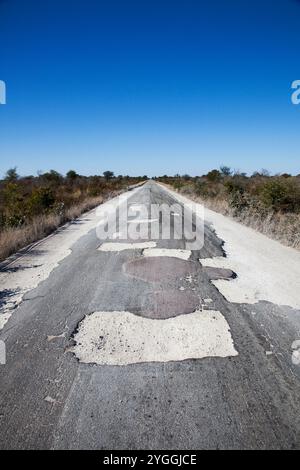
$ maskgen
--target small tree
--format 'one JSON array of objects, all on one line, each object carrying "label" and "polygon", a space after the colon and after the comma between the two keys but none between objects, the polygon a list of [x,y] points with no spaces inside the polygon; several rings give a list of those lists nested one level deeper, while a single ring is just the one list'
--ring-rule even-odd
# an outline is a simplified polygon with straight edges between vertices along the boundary
[{"label": "small tree", "polygon": [[278,210],[283,207],[289,195],[288,187],[284,179],[277,178],[275,179],[271,179],[266,182],[262,188],[260,197],[262,201],[266,206],[271,207],[276,210]]},{"label": "small tree", "polygon": [[69,180],[73,180],[77,178],[79,175],[75,172],[77,171],[71,170],[69,170],[66,175],[66,176]]},{"label": "small tree", "polygon": [[104,178],[108,181],[112,179],[114,176],[114,172],[110,171],[104,171],[103,174]]},{"label": "small tree", "polygon": [[63,178],[61,174],[54,170],[50,170],[50,171],[43,174],[41,176],[45,181],[54,185],[58,185],[62,180]]},{"label": "small tree", "polygon": [[220,169],[222,175],[225,176],[230,176],[232,173],[232,171],[230,167],[226,166],[221,166]]},{"label": "small tree", "polygon": [[19,176],[16,170],[17,170],[17,167],[13,167],[13,168],[8,169],[6,173],[5,180],[9,182],[13,182],[17,180],[19,177]]},{"label": "small tree", "polygon": [[270,176],[270,172],[266,169],[262,168],[260,174],[261,172],[261,175],[265,177],[269,177]]}]

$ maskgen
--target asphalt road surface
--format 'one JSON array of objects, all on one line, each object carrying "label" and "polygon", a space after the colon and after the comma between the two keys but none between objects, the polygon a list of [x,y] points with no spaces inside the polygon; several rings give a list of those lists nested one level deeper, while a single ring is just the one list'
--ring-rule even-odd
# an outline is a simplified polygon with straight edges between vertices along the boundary
[{"label": "asphalt road surface", "polygon": [[[0,337],[6,343],[7,363],[0,366],[0,445],[3,449],[300,449],[300,367],[291,362],[291,344],[300,332],[299,311],[267,302],[248,304],[228,302],[211,281],[222,277],[230,281],[238,274],[227,270],[206,268],[198,260],[224,255],[222,243],[209,224],[204,225],[204,248],[188,251],[186,238],[163,240],[123,240],[123,243],[142,243],[140,247],[129,246],[125,249],[116,249],[111,244],[122,243],[117,237],[109,242],[98,238],[93,228],[72,246],[72,252],[35,288],[26,293],[2,330]],[[134,207],[143,204],[172,204],[176,202],[169,193],[153,182],[148,182],[129,197],[128,203]],[[3,267],[3,271],[23,269],[18,265]],[[182,215],[174,213],[170,221],[173,228],[175,218]],[[148,224],[146,220],[139,219],[141,224]],[[140,225],[133,219],[130,224]]]}]

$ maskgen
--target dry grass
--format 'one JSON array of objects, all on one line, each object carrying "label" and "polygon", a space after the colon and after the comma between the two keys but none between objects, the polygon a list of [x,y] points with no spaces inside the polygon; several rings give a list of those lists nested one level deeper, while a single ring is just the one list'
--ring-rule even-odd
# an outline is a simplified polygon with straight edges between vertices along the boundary
[{"label": "dry grass", "polygon": [[238,212],[234,209],[230,207],[229,203],[223,199],[214,198],[202,199],[193,194],[181,190],[181,192],[185,194],[196,202],[198,202],[210,209],[233,218],[238,221],[271,238],[276,240],[285,245],[296,249],[300,249],[300,214],[283,213],[271,211],[263,215],[255,209],[248,209]]},{"label": "dry grass", "polygon": [[0,259],[1,261],[22,248],[39,240],[53,232],[60,226],[79,217],[82,214],[94,208],[106,200],[119,194],[122,191],[114,191],[105,197],[101,196],[86,199],[84,202],[73,206],[60,215],[44,215],[36,217],[27,225],[25,225],[19,228],[10,228],[0,232]]}]

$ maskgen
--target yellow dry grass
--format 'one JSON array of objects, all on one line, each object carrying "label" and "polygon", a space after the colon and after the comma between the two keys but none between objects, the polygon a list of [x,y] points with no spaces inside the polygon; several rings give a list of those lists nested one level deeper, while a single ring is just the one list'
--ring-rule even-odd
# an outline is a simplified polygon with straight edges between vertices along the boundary
[{"label": "yellow dry grass", "polygon": [[206,199],[204,200],[194,195],[189,195],[194,201],[202,204],[208,208],[222,214],[233,218],[238,221],[271,238],[276,240],[285,245],[298,249],[300,249],[300,214],[281,213],[277,213],[270,211],[267,215],[263,215],[254,208],[244,210],[239,213],[236,210],[232,209],[226,200],[218,199]]},{"label": "yellow dry grass", "polygon": [[[21,228],[9,228],[1,232],[0,233],[0,260],[4,260],[13,253],[39,240],[48,235],[67,222],[75,219],[85,212],[90,210],[101,204],[105,199],[101,196],[90,198],[79,204],[75,205],[68,209],[61,215],[56,215],[52,214],[35,217],[30,223],[20,227]],[[110,194],[110,197],[117,195],[117,192]]]}]

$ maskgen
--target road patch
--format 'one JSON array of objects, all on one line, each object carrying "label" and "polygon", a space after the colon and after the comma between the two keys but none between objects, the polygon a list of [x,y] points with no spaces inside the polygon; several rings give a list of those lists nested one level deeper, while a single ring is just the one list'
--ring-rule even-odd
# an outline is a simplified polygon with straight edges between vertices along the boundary
[{"label": "road patch", "polygon": [[102,312],[87,315],[80,324],[77,332],[74,337],[75,345],[69,349],[74,353],[80,362],[107,365],[125,365],[138,363],[180,361],[188,359],[201,359],[207,357],[225,357],[234,356],[238,354],[234,347],[228,323],[219,311],[196,311],[186,315],[182,315],[164,320],[156,320],[140,317],[132,313],[124,311]]}]

